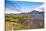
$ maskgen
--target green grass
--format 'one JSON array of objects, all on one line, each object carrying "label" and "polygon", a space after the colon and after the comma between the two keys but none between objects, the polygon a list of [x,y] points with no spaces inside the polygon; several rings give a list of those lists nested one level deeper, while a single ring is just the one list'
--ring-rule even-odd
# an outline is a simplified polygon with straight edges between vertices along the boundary
[{"label": "green grass", "polygon": [[[23,24],[23,23],[27,20],[20,16],[5,16],[5,21],[12,24],[13,21],[14,26],[13,24],[14,29],[19,30],[27,29],[31,29],[33,27],[29,25],[30,26]],[[18,24],[15,24],[16,23]]]}]

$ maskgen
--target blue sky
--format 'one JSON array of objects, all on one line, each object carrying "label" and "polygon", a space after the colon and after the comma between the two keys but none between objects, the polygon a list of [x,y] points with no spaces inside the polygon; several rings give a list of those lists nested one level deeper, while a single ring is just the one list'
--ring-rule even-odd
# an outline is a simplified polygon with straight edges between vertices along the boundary
[{"label": "blue sky", "polygon": [[[5,5],[6,3],[5,7],[6,5],[5,9],[6,7],[6,11],[10,11],[11,13],[11,11],[18,12],[29,12],[38,7],[39,7],[45,3],[41,2],[34,2],[22,1],[12,1],[6,0]],[[39,11],[40,11],[40,10],[39,9]]]}]

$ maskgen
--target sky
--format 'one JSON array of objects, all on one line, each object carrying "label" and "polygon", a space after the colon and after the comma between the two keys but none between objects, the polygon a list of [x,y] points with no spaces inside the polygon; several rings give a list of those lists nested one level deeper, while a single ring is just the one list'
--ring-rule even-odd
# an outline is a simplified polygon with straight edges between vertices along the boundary
[{"label": "sky", "polygon": [[[42,2],[35,2],[23,1],[19,1],[13,0],[15,1],[11,0],[6,0],[5,3],[6,8],[5,6],[6,10],[6,13],[19,13],[26,12],[26,13],[34,10],[41,11],[43,11],[44,10],[43,5],[44,7],[44,3]],[[41,9],[41,7],[42,7],[42,8]],[[39,9],[41,10],[38,10]]]}]

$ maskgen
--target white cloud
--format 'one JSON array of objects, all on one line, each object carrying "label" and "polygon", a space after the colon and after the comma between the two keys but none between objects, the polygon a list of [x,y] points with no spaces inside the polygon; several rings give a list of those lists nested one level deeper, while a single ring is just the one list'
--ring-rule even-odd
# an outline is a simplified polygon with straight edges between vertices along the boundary
[{"label": "white cloud", "polygon": [[11,14],[9,13],[14,13],[14,14],[18,13],[27,12],[25,13],[32,11],[32,10],[43,11],[39,9],[46,7],[44,6],[46,5],[41,5],[43,6],[36,7],[35,9],[24,11],[26,10],[22,9],[21,8],[22,12],[15,10],[7,9],[6,7],[6,13]]},{"label": "white cloud", "polygon": [[10,9],[6,8],[6,12],[4,13],[8,14],[12,13],[16,14],[17,13],[22,13],[20,12],[14,11]]},{"label": "white cloud", "polygon": [[20,12],[10,11],[6,11],[6,14],[14,13],[14,14],[18,13],[22,13]]},{"label": "white cloud", "polygon": [[43,6],[40,6],[32,10],[43,11],[39,9],[45,8],[45,5],[41,5]]}]

